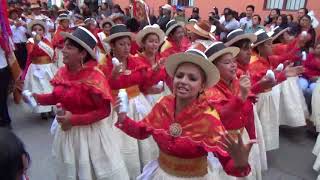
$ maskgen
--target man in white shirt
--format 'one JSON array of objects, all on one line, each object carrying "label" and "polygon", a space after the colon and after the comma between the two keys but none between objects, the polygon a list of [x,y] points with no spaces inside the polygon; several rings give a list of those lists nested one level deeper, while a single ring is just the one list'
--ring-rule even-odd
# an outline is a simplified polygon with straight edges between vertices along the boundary
[{"label": "man in white shirt", "polygon": [[225,8],[224,8],[223,12],[219,19],[219,21],[222,25],[225,21],[225,14],[228,14],[231,10],[231,9],[227,7]]},{"label": "man in white shirt", "polygon": [[[0,45],[0,127],[4,127],[11,128],[11,120],[8,111],[7,100],[8,94],[8,90],[10,78],[10,72],[8,64],[6,59],[5,52]],[[0,34],[2,34],[1,31],[1,26],[0,29]]]},{"label": "man in white shirt", "polygon": [[159,18],[157,21],[157,23],[163,31],[166,31],[166,25],[171,19],[171,15],[172,7],[170,5],[166,4],[163,6],[162,7],[162,11],[163,15],[160,17]]},{"label": "man in white shirt", "polygon": [[218,27],[221,31],[220,37],[220,41],[223,41],[225,37],[226,39],[227,34],[233,30],[238,29],[240,26],[239,22],[234,18],[235,14],[236,13],[232,10],[231,10],[223,15],[225,15],[225,22],[221,24],[217,25],[220,27]]},{"label": "man in white shirt", "polygon": [[13,34],[12,38],[13,42],[15,45],[15,50],[14,52],[17,59],[20,67],[23,69],[24,69],[26,64],[27,58],[27,50],[26,46],[27,38],[26,34],[27,32],[26,23],[19,17],[22,10],[17,8],[15,8],[9,10],[10,20],[10,27]]},{"label": "man in white shirt", "polygon": [[247,34],[248,32],[248,30],[252,28],[252,18],[254,11],[255,7],[252,5],[248,5],[246,8],[246,17],[240,19],[240,25],[241,29],[243,29]]}]

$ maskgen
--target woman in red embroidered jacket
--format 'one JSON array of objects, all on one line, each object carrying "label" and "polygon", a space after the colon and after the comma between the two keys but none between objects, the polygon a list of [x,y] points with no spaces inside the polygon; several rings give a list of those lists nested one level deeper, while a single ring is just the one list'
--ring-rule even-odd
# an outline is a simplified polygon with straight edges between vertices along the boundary
[{"label": "woman in red embroidered jacket", "polygon": [[[316,132],[320,132],[320,112],[319,108],[320,102],[320,83],[319,79],[320,73],[320,41],[315,44],[314,52],[309,54],[306,61],[304,63],[305,69],[306,67],[306,71],[303,75],[309,78],[309,85],[308,82],[304,82],[305,84],[306,89],[307,93],[311,93],[312,97],[312,111],[311,120],[316,128]],[[313,168],[314,170],[319,171],[320,167],[320,139],[319,134],[316,143],[312,152],[317,157],[314,163]]]},{"label": "woman in red embroidered jacket", "polygon": [[[136,37],[136,41],[143,51],[140,53],[136,54],[136,57],[138,57],[142,59],[149,67],[150,68],[154,67],[155,68],[163,68],[164,59],[160,56],[159,50],[159,46],[164,42],[165,37],[165,33],[161,30],[159,26],[155,24],[156,25],[148,25],[145,27],[140,31],[139,32]],[[167,95],[171,94],[171,89],[170,91],[169,86],[171,87],[171,85],[172,80],[170,79],[162,79],[162,81],[159,81],[158,84],[153,85],[152,87],[145,90],[143,90],[143,92],[151,105],[152,106],[154,106],[159,99],[164,96]],[[171,84],[169,85],[168,87],[167,82]]]},{"label": "woman in red embroidered jacket", "polygon": [[[308,54],[306,60],[302,62],[305,69],[303,76],[299,77],[299,83],[304,93],[306,100],[307,103],[310,109],[312,114],[311,116],[311,120],[316,128],[316,131],[319,132],[320,130],[320,116],[319,107],[320,99],[320,95],[319,91],[320,87],[319,79],[320,75],[320,41],[316,43],[316,44],[313,52]],[[320,146],[320,141],[318,142],[319,146]]]},{"label": "woman in red embroidered jacket", "polygon": [[[166,74],[164,68],[150,68],[141,58],[130,55],[130,51],[132,39],[132,33],[128,31],[127,26],[120,24],[112,27],[110,36],[105,40],[111,45],[111,53],[113,57],[109,56],[107,58],[107,64],[102,66],[104,73],[109,76],[108,78],[114,98],[118,96],[119,89],[125,89],[128,94],[130,110],[128,113],[129,117],[135,120],[139,120],[146,116],[151,109],[151,105],[141,91],[143,91],[158,83]],[[157,148],[152,138],[141,141],[139,141],[126,135],[118,129],[116,130],[119,135],[120,149],[127,166],[131,179],[135,179],[141,172],[141,167],[157,156]],[[112,115],[112,121],[115,122],[117,118],[115,111]]]},{"label": "woman in red embroidered jacket", "polygon": [[171,55],[176,53],[183,52],[189,48],[191,44],[187,41],[187,39],[185,35],[185,31],[184,26],[181,22],[178,22],[174,20],[172,20],[168,22],[166,26],[166,32],[167,38],[163,45],[161,46],[161,50],[160,50],[162,58],[166,58]]},{"label": "woman in red embroidered jacket", "polygon": [[[236,58],[237,66],[237,70],[236,75],[239,80],[243,75],[247,75],[251,56],[252,56],[252,51],[251,44],[257,40],[257,36],[253,33],[246,33],[241,29],[237,29],[227,34],[227,42],[224,44],[228,47],[230,46],[239,47],[240,51]],[[254,122],[258,144],[254,145],[252,151],[255,151],[257,145],[259,149],[258,154],[260,158],[255,160],[255,168],[258,172],[257,171],[258,176],[257,179],[262,179],[259,176],[259,170],[263,171],[267,171],[267,161],[265,145],[263,134],[262,126],[255,106],[253,106],[253,110],[254,116],[249,116],[249,118],[253,118],[253,120],[248,120],[249,122],[254,120]],[[262,91],[263,84],[269,83],[269,79],[263,79],[251,85],[251,92],[255,95],[259,94],[264,91]],[[261,176],[261,171],[260,174]]]},{"label": "woman in red embroidered jacket", "polygon": [[[24,85],[23,89],[28,90],[34,93],[48,93],[52,91],[52,87],[50,81],[54,76],[57,70],[55,66],[52,62],[53,54],[54,56],[54,51],[50,42],[43,36],[46,31],[46,25],[43,21],[39,20],[34,20],[28,24],[28,31],[33,34],[34,38],[29,38],[27,42],[27,48],[28,54],[27,65],[24,71],[22,76],[22,80],[24,80]],[[48,113],[52,111],[52,106],[39,106],[32,108],[33,112],[37,113],[41,113],[41,117],[44,119],[47,119],[49,115]]]},{"label": "woman in red embroidered jacket", "polygon": [[[237,134],[237,144],[230,134],[224,134],[224,128],[219,119],[219,115],[216,110],[209,105],[207,100],[203,98],[198,98],[200,94],[206,87],[210,87],[217,83],[219,79],[219,73],[216,67],[210,62],[206,58],[205,54],[195,50],[188,50],[188,51],[170,56],[166,62],[165,66],[169,75],[173,77],[174,95],[167,96],[162,99],[155,105],[150,114],[140,121],[136,122],[130,119],[125,112],[120,113],[118,118],[117,127],[131,136],[140,139],[144,139],[152,135],[158,145],[160,152],[158,159],[149,163],[144,169],[144,173],[137,178],[140,179],[164,179],[168,180],[175,179],[199,179],[203,180],[216,179],[216,176],[208,171],[208,166],[207,156],[208,152],[212,152],[216,154],[227,173],[234,176],[242,177],[248,175],[250,171],[250,167],[248,163],[248,157],[253,141],[246,145],[244,145],[239,134]],[[120,100],[118,98],[116,109],[119,113]]]},{"label": "woman in red embroidered jacket", "polygon": [[[288,77],[293,77],[298,75],[303,72],[303,67],[299,66],[293,67],[293,63],[284,68],[284,70],[280,71],[275,70],[280,63],[283,63],[288,60],[295,60],[298,58],[294,55],[290,54],[285,54],[281,56],[277,56],[272,54],[272,39],[265,31],[261,30],[255,33],[257,36],[257,40],[254,45],[254,52],[258,55],[257,60],[249,65],[249,71],[252,82],[252,84],[255,84],[261,80],[269,83],[260,84],[260,88],[264,90],[264,92],[258,95],[258,100],[256,104],[257,109],[262,126],[264,135],[264,138],[266,146],[266,151],[276,149],[279,147],[279,100],[280,92],[275,90],[271,91],[273,87],[283,81]],[[264,79],[270,79],[268,80],[263,80]]]},{"label": "woman in red embroidered jacket", "polygon": [[[307,125],[305,120],[309,118],[309,113],[306,102],[301,89],[298,83],[299,79],[297,75],[296,77],[289,77],[283,82],[279,85],[280,92],[280,98],[281,100],[279,106],[279,115],[280,125],[284,125],[292,127],[298,127]],[[290,39],[288,36],[289,28],[283,29],[279,27],[275,27],[273,34],[273,45],[274,43],[273,51],[280,51],[276,49],[280,49],[285,50],[279,55],[281,56],[285,54],[290,54],[294,59],[298,59],[301,63],[301,58],[295,58],[295,56],[299,57],[301,46],[303,48],[305,43],[308,38],[303,35],[300,35],[296,38],[290,41]]]},{"label": "woman in red embroidered jacket", "polygon": [[52,147],[52,152],[54,167],[56,174],[56,179],[63,180],[67,179],[106,180],[112,180],[116,179],[123,180],[128,180],[129,178],[124,162],[120,154],[116,136],[107,121],[107,118],[110,114],[112,98],[109,85],[104,75],[96,66],[95,54],[93,50],[95,48],[97,41],[93,34],[83,27],[78,27],[72,34],[68,33],[61,33],[66,38],[63,50],[63,61],[65,66],[59,69],[59,70],[51,82],[55,89],[50,94],[32,94],[38,103],[44,105],[52,105],[61,104],[56,118],[59,123],[58,128],[54,131],[55,135]]},{"label": "woman in red embroidered jacket", "polygon": [[[221,42],[214,42],[205,52],[205,53],[209,60],[215,64],[220,73],[220,81],[214,86],[207,89],[204,94],[204,97],[208,99],[215,107],[220,115],[224,127],[232,134],[236,131],[241,132],[244,143],[252,139],[256,139],[255,124],[253,116],[253,103],[255,96],[250,93],[251,83],[248,75],[242,75],[238,80],[236,75],[237,69],[237,64],[234,58],[237,56],[240,50],[236,47],[231,46],[227,47]],[[258,145],[253,145],[256,147],[251,150],[249,161],[252,167],[251,174],[246,179],[262,180],[261,167]],[[222,168],[218,166],[212,170],[219,172],[220,179],[238,179],[234,177],[228,176],[224,173]],[[213,160],[214,158],[209,153],[209,159]]]}]

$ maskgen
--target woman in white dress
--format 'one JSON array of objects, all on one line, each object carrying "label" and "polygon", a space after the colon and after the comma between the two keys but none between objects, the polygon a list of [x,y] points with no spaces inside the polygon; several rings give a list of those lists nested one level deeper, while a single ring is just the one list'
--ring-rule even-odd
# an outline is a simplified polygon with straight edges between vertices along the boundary
[{"label": "woman in white dress", "polygon": [[[255,100],[255,96],[250,92],[251,86],[249,75],[244,74],[237,78],[237,63],[235,59],[238,55],[240,51],[240,48],[233,46],[226,47],[222,42],[215,42],[205,52],[211,62],[216,65],[220,73],[220,81],[214,86],[207,89],[204,93],[205,97],[214,104],[221,118],[223,125],[230,134],[237,132],[241,132],[242,138],[245,143],[251,140],[255,140],[257,137],[255,129],[255,125],[253,109],[253,103]],[[253,180],[262,180],[261,171],[261,166],[258,145],[254,145],[250,152],[249,161],[250,165],[252,166],[250,174],[243,178]],[[228,179],[235,180],[238,178],[226,174],[221,165],[213,165],[213,170],[217,174],[217,179],[226,180]],[[209,160],[215,164],[213,158],[209,156]]]},{"label": "woman in white dress", "polygon": [[[164,42],[165,38],[165,33],[161,30],[159,26],[155,24],[156,25],[148,25],[138,32],[136,39],[137,44],[141,47],[142,51],[137,53],[136,56],[137,57],[141,58],[145,63],[149,65],[149,68],[162,68],[165,59],[161,58],[161,56],[159,52],[159,48],[162,43]],[[148,100],[152,107],[153,106],[158,102],[158,100],[163,96],[171,94],[171,91],[165,81],[165,79],[164,79],[150,88],[144,90],[144,94]]]},{"label": "woman in white dress", "polygon": [[[308,110],[303,93],[298,83],[299,79],[297,75],[296,77],[291,77],[286,80],[279,85],[280,94],[279,115],[280,125],[284,125],[292,127],[298,127],[307,125],[305,120],[309,118],[309,114]],[[288,35],[289,28],[283,29],[277,26],[273,31],[273,55],[283,55],[287,56],[286,61],[294,62],[296,60],[300,61],[301,57],[299,56],[301,43],[300,37],[293,39]],[[277,64],[273,65],[276,66]]]},{"label": "woman in white dress", "polygon": [[258,100],[256,104],[257,110],[261,123],[266,147],[266,151],[273,150],[279,148],[279,128],[280,122],[279,117],[279,113],[280,91],[274,90],[274,87],[285,80],[289,77],[295,77],[303,72],[303,67],[299,66],[295,67],[291,64],[286,67],[282,71],[274,70],[277,68],[278,62],[282,62],[286,60],[286,56],[273,56],[272,47],[272,39],[265,31],[261,30],[255,33],[257,36],[257,40],[253,46],[254,50],[258,55],[257,60],[253,62],[249,65],[249,71],[251,79],[254,84],[258,84],[257,88],[262,92],[258,96]]},{"label": "woman in white dress", "polygon": [[[44,37],[46,30],[46,25],[44,21],[38,20],[32,20],[28,25],[28,31],[33,37],[28,39],[27,44],[28,55],[27,66],[24,73],[23,77],[24,81],[24,90],[28,90],[34,93],[48,93],[52,91],[52,87],[50,81],[54,76],[57,70],[55,66],[52,62],[52,59],[54,55],[54,51],[52,45],[50,41]],[[47,119],[49,114],[48,113],[52,111],[52,106],[38,106],[33,108],[33,112],[37,113],[41,113],[41,117],[44,119]]]},{"label": "woman in white dress", "polygon": [[[102,68],[109,81],[112,91],[113,97],[116,98],[120,89],[126,89],[129,99],[129,105],[130,109],[128,113],[129,117],[137,121],[145,117],[151,110],[151,105],[141,91],[141,89],[146,89],[151,87],[162,79],[160,75],[163,74],[164,69],[160,68],[150,68],[141,58],[131,55],[130,54],[131,42],[133,37],[132,33],[128,31],[127,27],[122,24],[115,25],[111,28],[110,35],[106,38],[106,42],[110,44],[111,48],[111,52],[108,56],[106,65],[102,65]],[[119,136],[120,150],[124,159],[131,179],[135,179],[141,172],[144,165],[158,156],[158,151],[154,140],[150,138],[143,140],[138,140],[128,136],[118,129],[116,128],[116,132]],[[116,122],[118,114],[113,111],[112,116],[112,122]]]},{"label": "woman in white dress", "polygon": [[[227,42],[224,44],[227,46],[234,46],[240,48],[240,52],[236,58],[237,64],[237,79],[244,75],[249,72],[248,71],[250,60],[252,53],[251,44],[257,40],[257,36],[252,33],[245,33],[242,29],[238,29],[231,32],[227,35]],[[264,139],[263,135],[262,126],[255,106],[253,107],[254,115],[254,120],[256,136],[258,143],[253,147],[251,156],[255,156],[259,159],[254,160],[255,168],[257,171],[256,175],[257,179],[261,179],[261,171],[266,171],[268,167],[267,164],[267,159]],[[257,95],[261,92],[256,87],[259,85],[257,84],[252,84],[250,92]],[[253,151],[256,151],[254,155]],[[253,158],[250,159],[253,160]]]},{"label": "woman in white dress", "polygon": [[54,87],[52,92],[44,94],[32,94],[38,104],[47,105],[61,105],[58,109],[56,118],[59,124],[55,134],[52,146],[53,167],[56,174],[56,180],[128,180],[129,176],[126,169],[125,164],[121,156],[117,140],[118,139],[108,122],[111,110],[111,105],[112,97],[109,86],[104,74],[97,67],[97,62],[94,51],[97,41],[94,35],[84,28],[79,26],[72,34],[64,32],[62,35],[65,39],[65,45],[63,49],[63,62],[65,66],[61,67],[51,82]]},{"label": "woman in white dress", "polygon": [[172,55],[168,58],[165,64],[166,70],[173,79],[173,95],[165,96],[155,105],[150,113],[143,119],[137,122],[128,117],[127,113],[119,110],[125,103],[118,98],[115,108],[119,114],[116,126],[126,133],[130,136],[139,139],[144,139],[152,136],[157,143],[160,151],[158,158],[144,167],[143,172],[138,178],[140,180],[213,180],[219,178],[209,170],[210,166],[207,159],[208,152],[212,152],[216,155],[228,174],[239,177],[244,177],[250,173],[250,166],[248,163],[248,158],[250,150],[254,141],[244,144],[239,133],[237,139],[233,139],[230,134],[226,134],[218,113],[215,108],[208,104],[208,101],[200,95],[206,87],[211,87],[219,81],[219,73],[216,67],[209,61],[204,53],[198,50],[191,49],[185,52]]}]

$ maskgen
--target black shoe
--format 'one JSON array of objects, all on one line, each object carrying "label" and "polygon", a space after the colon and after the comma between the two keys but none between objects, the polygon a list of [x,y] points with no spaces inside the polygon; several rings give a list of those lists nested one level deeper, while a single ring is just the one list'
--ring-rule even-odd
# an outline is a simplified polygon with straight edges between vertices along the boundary
[{"label": "black shoe", "polygon": [[7,128],[10,130],[12,129],[11,123],[1,122],[0,123],[0,127]]},{"label": "black shoe", "polygon": [[55,118],[55,113],[53,111],[49,111],[51,112],[48,112],[48,117],[53,118]]},{"label": "black shoe", "polygon": [[48,120],[48,116],[47,113],[41,113],[40,115],[42,120]]},{"label": "black shoe", "polygon": [[11,125],[12,124],[8,124],[6,127],[10,130],[12,130],[13,129]]}]

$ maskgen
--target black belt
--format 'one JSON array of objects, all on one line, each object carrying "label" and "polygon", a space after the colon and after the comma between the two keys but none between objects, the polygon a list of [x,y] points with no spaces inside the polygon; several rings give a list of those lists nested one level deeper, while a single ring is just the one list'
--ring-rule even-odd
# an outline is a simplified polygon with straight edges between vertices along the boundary
[{"label": "black belt", "polygon": [[19,43],[13,43],[16,45],[25,45],[26,43],[27,42],[23,42]]},{"label": "black belt", "polygon": [[9,71],[9,65],[5,66],[7,67],[1,68],[0,69],[1,74],[3,72]]}]

